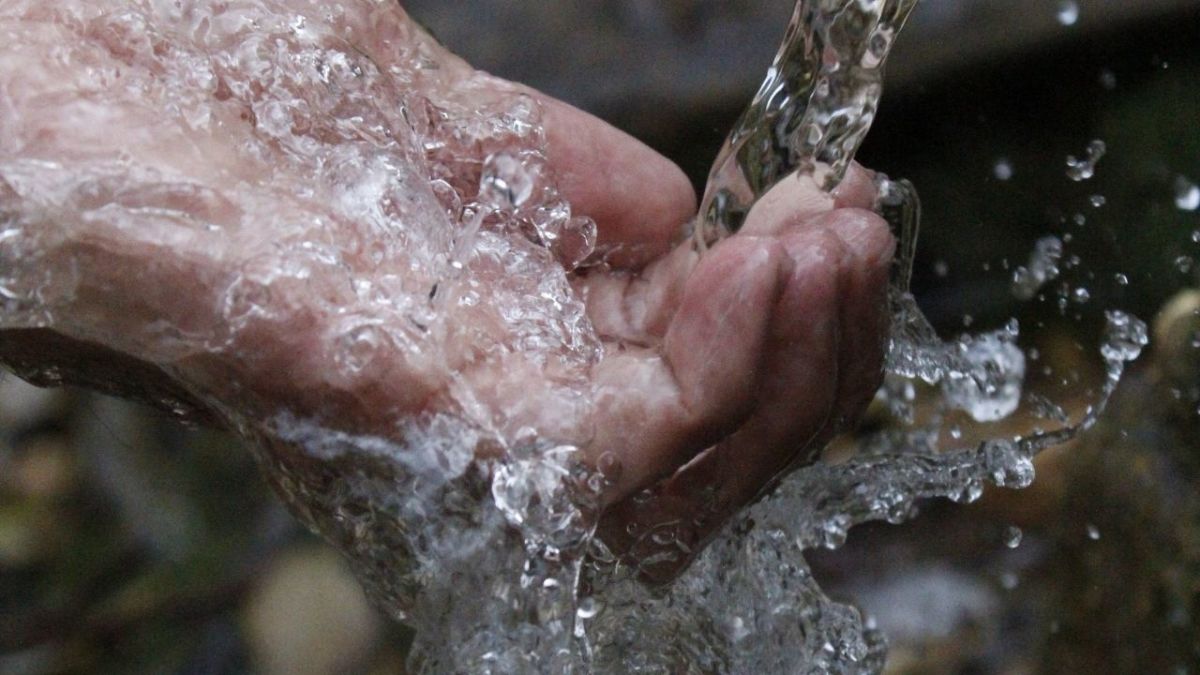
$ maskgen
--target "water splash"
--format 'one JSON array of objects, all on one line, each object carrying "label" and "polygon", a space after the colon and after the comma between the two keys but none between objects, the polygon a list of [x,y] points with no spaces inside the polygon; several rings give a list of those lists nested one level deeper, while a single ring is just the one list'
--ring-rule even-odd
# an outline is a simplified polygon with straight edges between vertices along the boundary
[{"label": "water splash", "polygon": [[1083,158],[1078,158],[1073,155],[1069,156],[1066,161],[1067,167],[1067,176],[1072,180],[1078,182],[1086,181],[1094,177],[1097,165],[1107,152],[1107,146],[1105,142],[1097,139],[1090,142]]},{"label": "water splash", "polygon": [[[310,364],[315,389],[334,379],[351,398],[387,386],[394,361],[448,367],[448,412],[362,421],[376,431],[346,432],[333,396],[305,414],[265,407],[250,393],[216,395],[226,378],[195,378],[191,387],[257,445],[266,476],[298,517],[345,552],[378,606],[418,629],[411,662],[414,672],[741,672],[870,673],[882,670],[887,644],[868,616],[824,596],[809,570],[803,551],[842,545],[854,526],[870,521],[903,522],[930,496],[972,503],[989,484],[1020,489],[1033,481],[1035,455],[1095,422],[1126,366],[1146,344],[1146,326],[1126,313],[1108,313],[1103,391],[1081,422],[1019,438],[990,438],[968,446],[951,415],[987,422],[1006,418],[1027,395],[1019,325],[942,341],[908,292],[921,214],[916,191],[907,181],[881,180],[881,209],[900,239],[892,293],[893,324],[885,388],[879,395],[898,422],[864,439],[849,461],[807,465],[731,524],[672,587],[653,593],[593,535],[604,477],[580,463],[577,446],[532,434],[520,410],[493,410],[479,393],[493,370],[518,367],[539,375],[521,395],[560,409],[568,422],[590,405],[581,382],[603,349],[566,274],[594,250],[595,224],[573,215],[547,172],[538,105],[521,96],[467,102],[439,97],[438,69],[426,67],[428,45],[403,52],[346,43],[344,34],[360,23],[386,26],[400,21],[394,3],[324,7],[300,18],[271,4],[247,3],[232,17],[215,4],[176,13],[167,2],[106,9],[82,2],[73,10],[90,35],[153,69],[123,68],[135,105],[158,105],[172,127],[240,129],[239,160],[255,170],[218,190],[125,158],[64,165],[26,157],[0,159],[0,188],[20,215],[0,230],[5,327],[47,326],[136,354],[179,374],[197,356],[234,353],[258,332],[324,318],[337,353]],[[701,240],[735,230],[754,199],[791,171],[808,171],[826,188],[836,184],[873,119],[880,92],[883,62],[915,1],[815,0],[799,3],[775,68],[718,159],[702,213]],[[62,221],[37,219],[50,211],[140,232],[148,243],[198,241],[197,254],[235,271],[207,281],[216,303],[181,316],[174,295],[144,317],[130,311],[118,330],[100,330],[72,272],[74,259],[54,243],[66,238]],[[97,69],[83,74],[98,101],[121,96]],[[395,71],[414,78],[412,95],[397,94]],[[9,3],[3,11],[40,10],[33,0]],[[159,43],[117,40],[112,36],[161,35]],[[66,50],[88,50],[96,40],[67,40]],[[246,366],[286,370],[270,360]],[[287,233],[263,242],[259,231]]]},{"label": "water splash", "polygon": [[1022,300],[1029,300],[1035,297],[1040,289],[1047,283],[1057,278],[1060,273],[1059,264],[1063,255],[1063,241],[1057,237],[1049,236],[1038,240],[1026,266],[1018,267],[1013,274],[1012,289],[1014,296]]}]

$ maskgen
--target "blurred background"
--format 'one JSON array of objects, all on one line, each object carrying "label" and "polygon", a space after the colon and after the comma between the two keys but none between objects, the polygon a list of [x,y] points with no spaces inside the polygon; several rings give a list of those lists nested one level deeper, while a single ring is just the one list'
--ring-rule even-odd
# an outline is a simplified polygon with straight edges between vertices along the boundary
[{"label": "blurred background", "polygon": [[[925,216],[913,285],[922,306],[943,334],[991,328],[1019,315],[1031,346],[1059,372],[1089,373],[1094,335],[1105,308],[1123,308],[1154,324],[1153,347],[1124,382],[1103,422],[1078,441],[1039,458],[1037,484],[1021,493],[992,490],[971,507],[930,502],[912,524],[855,529],[844,550],[812,554],[813,569],[833,596],[860,604],[892,638],[891,673],[1200,673],[1200,290],[1200,112],[1200,0],[924,0],[893,55],[883,107],[860,159],[865,165],[914,181],[923,196]],[[408,634],[372,610],[336,553],[298,527],[260,480],[250,454],[225,434],[185,426],[161,413],[86,392],[35,389],[10,376],[0,382],[0,673],[402,673]],[[762,78],[793,8],[788,0],[408,0],[404,5],[438,37],[482,69],[529,84],[611,120],[680,163],[699,187],[727,130]],[[1012,272],[1046,234],[1065,242],[1063,274],[1038,302],[1019,303],[1010,291]],[[1099,138],[1109,148],[1090,181],[1068,179],[1066,161]],[[1067,384],[1058,396],[1084,398]]]}]

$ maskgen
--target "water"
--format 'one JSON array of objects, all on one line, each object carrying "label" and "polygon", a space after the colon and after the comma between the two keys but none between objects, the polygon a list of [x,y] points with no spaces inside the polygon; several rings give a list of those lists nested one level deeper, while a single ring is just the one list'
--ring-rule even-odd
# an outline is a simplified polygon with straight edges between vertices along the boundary
[{"label": "water", "polygon": [[1085,157],[1079,158],[1073,155],[1067,157],[1067,175],[1072,181],[1081,182],[1091,179],[1095,174],[1097,165],[1107,152],[1107,144],[1103,141],[1098,139],[1090,142],[1086,150]]},{"label": "water", "polygon": [[1175,182],[1175,201],[1176,207],[1183,211],[1195,211],[1200,209],[1200,186],[1198,186],[1185,177],[1179,175]]},{"label": "water", "polygon": [[993,167],[993,173],[996,179],[1002,181],[1008,181],[1012,179],[1014,174],[1014,168],[1011,162],[1007,159],[1001,159],[996,161]]},{"label": "water", "polygon": [[1023,539],[1023,532],[1019,527],[1013,526],[1008,526],[1004,532],[1003,539],[1005,546],[1011,549],[1015,549],[1019,547]]},{"label": "water", "polygon": [[[1054,402],[1035,399],[1026,382],[1028,360],[1019,323],[943,340],[928,322],[908,289],[921,215],[916,189],[904,180],[881,180],[881,208],[901,240],[891,296],[893,325],[880,403],[893,418],[843,462],[806,465],[725,528],[675,583],[654,592],[595,535],[600,491],[621,469],[602,460],[599,473],[582,461],[587,438],[574,437],[594,406],[588,375],[606,353],[570,275],[595,249],[596,224],[574,214],[555,188],[538,104],[520,95],[448,97],[432,43],[389,35],[405,23],[394,4],[244,4],[235,11],[207,3],[114,3],[59,2],[67,26],[87,26],[89,41],[28,33],[13,38],[14,54],[39,51],[45,38],[66,50],[31,82],[54,82],[62,63],[94,62],[98,42],[129,62],[70,74],[97,94],[76,116],[114,105],[154,111],[132,126],[71,123],[57,129],[96,155],[62,163],[16,153],[0,160],[0,187],[15,210],[0,237],[6,328],[45,326],[137,355],[159,366],[256,444],[265,476],[299,518],[345,552],[376,605],[417,630],[411,661],[414,672],[805,672],[879,672],[887,640],[857,608],[827,598],[808,569],[805,550],[841,546],[857,524],[909,520],[923,498],[975,502],[989,485],[1022,489],[1034,481],[1034,456],[1096,421],[1126,366],[1147,344],[1146,326],[1128,313],[1108,312],[1102,352],[1106,377],[1088,412],[1072,423]],[[915,1],[821,0],[799,3],[776,64],[716,162],[696,230],[703,245],[735,231],[756,198],[792,171],[806,172],[828,190],[836,184],[868,129],[878,104],[884,61]],[[133,283],[103,266],[84,268],[149,306],[125,308],[114,326],[80,270],[69,222],[98,223],[91,245],[102,247],[135,231],[142,247],[173,246],[213,271],[180,289],[170,269],[149,268]],[[990,427],[1017,414],[1031,402],[1061,426],[1015,438]],[[1062,245],[1033,253],[1021,294],[1052,280]],[[683,547],[674,523],[660,523],[648,534],[660,547]],[[139,148],[143,125],[177,142],[168,150]],[[1090,175],[1103,150],[1094,147],[1071,171]],[[38,14],[41,2],[8,2],[3,12]],[[496,394],[512,373],[523,375],[515,398]],[[264,334],[283,340],[279,354],[260,348]],[[281,404],[274,390],[241,385],[266,382],[294,397]],[[57,105],[29,119],[54,122]],[[119,69],[124,88],[105,86]]]},{"label": "water", "polygon": [[1078,22],[1080,10],[1078,4],[1073,0],[1059,0],[1056,16],[1059,23],[1064,26],[1072,26]]},{"label": "water", "polygon": [[730,134],[713,165],[701,203],[697,237],[701,245],[738,230],[753,203],[780,180],[796,172],[812,175],[820,186],[830,190],[839,183],[873,121],[882,90],[884,64],[897,37],[918,0],[798,0],[787,33],[762,86]]},{"label": "water", "polygon": [[1063,256],[1063,242],[1058,237],[1048,236],[1038,240],[1027,264],[1016,269],[1013,274],[1012,291],[1017,298],[1025,301],[1033,299],[1045,284],[1056,279],[1060,273],[1059,264]]}]

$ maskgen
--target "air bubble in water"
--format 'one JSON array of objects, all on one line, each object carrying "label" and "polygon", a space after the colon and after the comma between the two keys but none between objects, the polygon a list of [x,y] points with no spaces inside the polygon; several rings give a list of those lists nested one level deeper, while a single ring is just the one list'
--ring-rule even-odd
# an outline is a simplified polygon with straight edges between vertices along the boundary
[{"label": "air bubble in water", "polygon": [[1059,23],[1064,26],[1071,26],[1076,24],[1079,18],[1079,5],[1073,0],[1061,0],[1058,5],[1056,16]]},{"label": "air bubble in water", "polygon": [[498,209],[506,210],[523,206],[533,195],[536,179],[533,168],[530,163],[508,153],[496,153],[486,159],[480,182],[480,200]]},{"label": "air bubble in water", "polygon": [[1097,164],[1107,151],[1107,144],[1101,140],[1093,140],[1087,147],[1085,157],[1080,159],[1070,155],[1067,159],[1067,174],[1070,179],[1079,182],[1090,179],[1094,176]]},{"label": "air bubble in water", "polygon": [[1093,541],[1098,541],[1101,537],[1101,533],[1098,527],[1094,524],[1088,523],[1085,528],[1087,537]]},{"label": "air bubble in water", "polygon": [[1175,187],[1175,204],[1180,210],[1189,211],[1195,211],[1200,209],[1200,187],[1185,177],[1180,175],[1176,180]]}]

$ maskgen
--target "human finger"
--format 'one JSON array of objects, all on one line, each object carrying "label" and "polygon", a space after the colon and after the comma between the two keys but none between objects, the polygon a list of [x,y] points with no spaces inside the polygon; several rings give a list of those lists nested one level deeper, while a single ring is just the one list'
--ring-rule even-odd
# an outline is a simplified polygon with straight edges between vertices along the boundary
[{"label": "human finger", "polygon": [[619,475],[609,475],[612,484],[604,497],[613,502],[672,472],[738,426],[753,408],[762,368],[761,362],[771,313],[791,266],[783,249],[773,240],[742,237],[725,241],[701,260],[688,278],[679,307],[659,348],[629,348],[616,343],[594,373],[595,437],[589,449],[591,463],[601,469],[619,467]]}]

